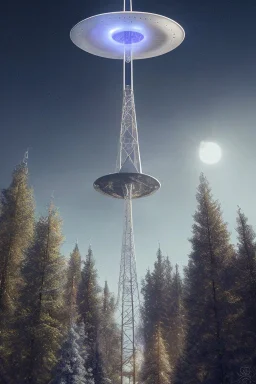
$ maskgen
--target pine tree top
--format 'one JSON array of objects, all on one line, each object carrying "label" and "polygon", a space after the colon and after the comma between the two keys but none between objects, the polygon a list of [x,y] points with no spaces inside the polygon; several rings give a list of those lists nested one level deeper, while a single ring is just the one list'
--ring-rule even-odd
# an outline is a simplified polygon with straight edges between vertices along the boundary
[{"label": "pine tree top", "polygon": [[237,226],[236,230],[238,234],[238,239],[240,244],[245,244],[246,241],[250,247],[255,248],[256,244],[256,235],[251,225],[248,224],[248,219],[242,211],[240,207],[238,207],[237,214]]},{"label": "pine tree top", "polygon": [[76,244],[73,250],[70,255],[70,259],[69,262],[70,266],[73,265],[78,265],[80,269],[81,265],[81,255],[77,244]]},{"label": "pine tree top", "polygon": [[109,298],[110,293],[107,281],[105,281],[104,290],[104,296],[105,298]]},{"label": "pine tree top", "polygon": [[194,215],[194,223],[192,227],[192,237],[190,240],[192,247],[192,252],[190,255],[190,262],[203,264],[201,259],[204,254],[205,260],[212,260],[214,254],[215,263],[219,263],[219,267],[230,260],[230,258],[234,256],[234,250],[230,243],[230,235],[227,228],[227,223],[223,221],[221,208],[219,202],[213,199],[209,183],[205,176],[201,173],[200,178],[200,182],[196,196],[198,204],[197,209]]},{"label": "pine tree top", "polygon": [[91,281],[96,281],[98,276],[97,269],[96,270],[95,260],[93,254],[93,252],[91,246],[89,246],[85,261],[84,260],[83,265],[82,274],[84,277],[89,274],[91,277]]}]

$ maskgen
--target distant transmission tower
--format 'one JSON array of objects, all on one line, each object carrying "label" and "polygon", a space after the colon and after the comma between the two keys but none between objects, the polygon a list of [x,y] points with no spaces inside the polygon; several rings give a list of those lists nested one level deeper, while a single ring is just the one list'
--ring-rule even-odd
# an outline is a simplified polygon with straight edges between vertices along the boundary
[{"label": "distant transmission tower", "polygon": [[106,175],[96,180],[93,186],[96,190],[115,198],[124,199],[125,203],[125,212],[119,283],[118,301],[121,314],[121,365],[120,370],[121,384],[128,378],[132,384],[136,384],[136,320],[138,320],[139,296],[136,267],[132,213],[132,199],[150,195],[160,188],[160,183],[153,177],[142,173],[135,108],[133,84],[133,59],[143,59],[158,56],[168,52],[180,45],[184,38],[184,31],[180,25],[166,17],[154,14],[132,11],[132,0],[124,0],[123,11],[97,15],[84,20],[77,24],[71,31],[71,40],[80,48],[92,54],[107,58],[123,60],[123,98],[122,117],[118,156],[115,173]]}]

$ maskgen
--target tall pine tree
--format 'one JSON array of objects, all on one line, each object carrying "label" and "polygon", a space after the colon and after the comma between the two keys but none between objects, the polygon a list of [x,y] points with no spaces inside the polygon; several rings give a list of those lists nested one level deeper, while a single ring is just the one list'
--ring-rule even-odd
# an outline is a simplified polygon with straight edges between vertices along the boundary
[{"label": "tall pine tree", "polygon": [[168,349],[170,357],[170,362],[172,367],[175,367],[177,360],[181,354],[183,349],[183,345],[185,333],[185,310],[184,310],[182,286],[183,284],[179,272],[177,263],[175,267],[175,272],[172,279],[170,281],[169,288],[167,292],[168,298],[167,316],[168,320],[167,338],[168,344]]},{"label": "tall pine tree", "polygon": [[152,273],[148,271],[142,285],[142,293],[144,300],[142,311],[142,318],[144,331],[144,335],[145,345],[151,340],[151,336],[157,324],[160,324],[163,329],[163,333],[166,334],[167,318],[167,300],[166,289],[167,285],[166,280],[167,273],[166,272],[170,266],[169,262],[167,262],[163,256],[160,247],[157,252],[157,260],[154,265],[154,269]]},{"label": "tall pine tree", "polygon": [[178,266],[176,266],[176,270],[173,274],[173,269],[169,258],[164,258],[159,247],[157,254],[157,260],[154,265],[154,269],[151,274],[149,270],[143,282],[142,295],[143,293],[142,320],[142,325],[144,332],[144,352],[147,356],[152,340],[152,335],[157,326],[161,326],[161,333],[166,346],[171,370],[175,367],[178,358],[183,348],[184,330],[184,308],[182,294],[182,282],[178,270]]},{"label": "tall pine tree", "polygon": [[0,377],[6,377],[9,382],[8,370],[13,368],[10,365],[11,343],[11,339],[13,331],[14,314],[17,307],[21,288],[23,284],[21,273],[21,265],[24,259],[26,251],[32,240],[34,228],[34,204],[33,191],[28,184],[28,169],[26,163],[22,163],[14,169],[11,185],[6,189],[1,192],[0,205],[1,208],[0,213]]},{"label": "tall pine tree", "polygon": [[22,262],[26,251],[32,239],[34,226],[34,203],[33,192],[28,183],[28,169],[26,163],[22,163],[14,169],[12,181],[10,187],[2,191],[0,205],[1,205],[0,224],[0,330],[2,323],[8,321],[8,313],[14,311],[17,303],[17,300],[22,283],[20,272]]},{"label": "tall pine tree", "polygon": [[152,297],[154,289],[153,288],[152,278],[150,270],[148,269],[145,277],[142,281],[142,287],[141,291],[143,298],[143,302],[141,306],[141,331],[140,329],[142,339],[144,339],[145,346],[149,342],[152,331],[154,329],[154,325],[152,323],[151,311],[152,305]]},{"label": "tall pine tree", "polygon": [[227,380],[229,368],[228,353],[230,333],[229,312],[230,314],[229,289],[230,277],[228,272],[234,256],[233,248],[230,244],[229,234],[226,225],[223,220],[219,203],[213,200],[208,182],[205,177],[201,174],[197,197],[198,207],[194,217],[195,222],[192,229],[193,233],[191,241],[192,251],[189,257],[189,263],[185,271],[185,301],[187,313],[187,325],[186,344],[184,352],[177,367],[176,382],[184,384],[195,384],[199,383],[210,384],[224,384]]},{"label": "tall pine tree", "polygon": [[78,314],[77,311],[77,301],[78,289],[81,279],[81,257],[77,243],[74,249],[70,256],[68,267],[67,275],[66,298],[69,321],[70,325],[76,320]]},{"label": "tall pine tree", "polygon": [[64,290],[63,276],[64,272],[64,259],[60,253],[60,247],[63,241],[63,237],[61,231],[61,221],[55,208],[51,204],[47,217],[41,217],[36,225],[36,230],[34,243],[28,251],[27,259],[23,269],[23,275],[26,284],[22,292],[21,298],[19,318],[17,322],[19,330],[18,341],[16,347],[18,354],[16,357],[15,382],[30,384],[44,384],[50,380],[51,372],[57,361],[57,354],[60,347],[65,329],[66,320],[64,314],[64,300],[63,296]]},{"label": "tall pine tree", "polygon": [[104,365],[104,369],[106,377],[113,383],[117,383],[119,381],[120,371],[120,353],[121,349],[120,342],[120,330],[117,325],[115,319],[115,301],[114,297],[110,292],[106,280],[104,288],[101,313],[100,330],[100,348]]},{"label": "tall pine tree", "polygon": [[256,354],[255,350],[256,338],[256,235],[251,225],[248,224],[248,219],[239,207],[238,211],[237,222],[238,244],[238,253],[236,263],[236,279],[235,292],[238,297],[239,302],[237,306],[237,318],[236,341],[239,341],[238,346],[237,354],[240,354],[237,363],[241,366],[245,361],[248,366],[256,366]]},{"label": "tall pine tree", "polygon": [[92,370],[93,377],[95,384],[101,384],[105,381],[105,376],[102,358],[99,345],[100,327],[100,295],[99,297],[100,289],[97,280],[97,271],[95,267],[95,263],[91,247],[89,248],[82,272],[81,280],[78,292],[79,320],[84,323],[85,335],[85,341],[88,348],[87,350],[86,369],[89,373]]}]

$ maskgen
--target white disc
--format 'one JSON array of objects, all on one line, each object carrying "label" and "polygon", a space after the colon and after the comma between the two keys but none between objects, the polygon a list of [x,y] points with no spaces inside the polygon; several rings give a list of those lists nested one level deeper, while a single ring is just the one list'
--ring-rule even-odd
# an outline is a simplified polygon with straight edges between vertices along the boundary
[{"label": "white disc", "polygon": [[139,36],[137,43],[135,40],[127,46],[132,46],[133,59],[146,59],[164,54],[174,49],[181,44],[185,37],[185,33],[183,29],[179,24],[172,20],[163,16],[149,13],[125,11],[127,12],[116,12],[97,15],[86,19],[78,23],[71,31],[70,36],[73,43],[86,52],[102,57],[114,59],[123,59],[124,55],[124,43],[120,41],[120,35],[127,33],[132,33]]}]

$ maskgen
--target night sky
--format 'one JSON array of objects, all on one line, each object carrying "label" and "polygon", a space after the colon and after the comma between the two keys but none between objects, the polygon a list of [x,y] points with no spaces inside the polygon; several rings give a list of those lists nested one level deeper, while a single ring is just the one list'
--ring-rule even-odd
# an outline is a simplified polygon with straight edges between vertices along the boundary
[{"label": "night sky", "polygon": [[[188,239],[191,233],[192,218],[196,205],[195,196],[199,175],[202,170],[211,182],[214,195],[222,205],[224,215],[235,243],[235,224],[237,203],[245,212],[256,228],[256,132],[255,128],[256,104],[256,45],[256,2],[248,1],[134,0],[134,10],[156,13],[172,18],[184,27],[186,35],[185,41],[176,50],[157,58],[134,62],[135,97],[143,171],[159,179],[163,188],[153,196],[134,202],[134,220],[138,275],[140,281],[148,267],[152,267],[159,241],[164,254],[168,254],[173,263],[186,264],[190,248]],[[112,290],[116,291],[118,278],[122,234],[123,202],[105,197],[94,191],[92,184],[97,177],[114,171],[120,127],[122,96],[122,61],[108,60],[87,54],[73,45],[69,37],[70,29],[82,19],[100,13],[122,10],[122,0],[57,2],[45,0],[31,1],[4,1],[1,10],[1,95],[0,188],[6,187],[10,183],[13,167],[21,160],[26,149],[30,147],[29,158],[30,181],[35,190],[38,215],[45,212],[53,190],[56,204],[64,221],[65,243],[62,250],[68,257],[77,237],[83,257],[91,242],[101,281],[107,279]],[[197,157],[200,140],[210,139],[219,143],[223,151],[223,158],[216,166],[202,164]]]}]

